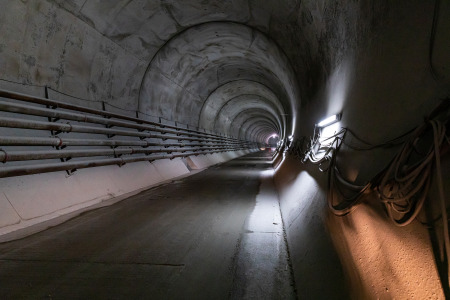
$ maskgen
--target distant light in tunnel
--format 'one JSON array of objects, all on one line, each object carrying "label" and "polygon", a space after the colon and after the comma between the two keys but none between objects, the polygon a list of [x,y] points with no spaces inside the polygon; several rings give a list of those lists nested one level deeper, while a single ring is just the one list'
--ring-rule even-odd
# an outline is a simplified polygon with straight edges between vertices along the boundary
[{"label": "distant light in tunnel", "polygon": [[279,135],[275,133],[273,133],[273,134],[267,137],[265,141],[266,144],[270,144],[271,147],[275,146],[273,144],[273,143],[277,144],[279,140]]},{"label": "distant light in tunnel", "polygon": [[317,124],[317,128],[318,127],[322,128],[330,125],[335,123],[339,121],[341,117],[341,114],[335,114],[337,115],[333,115],[324,119]]}]

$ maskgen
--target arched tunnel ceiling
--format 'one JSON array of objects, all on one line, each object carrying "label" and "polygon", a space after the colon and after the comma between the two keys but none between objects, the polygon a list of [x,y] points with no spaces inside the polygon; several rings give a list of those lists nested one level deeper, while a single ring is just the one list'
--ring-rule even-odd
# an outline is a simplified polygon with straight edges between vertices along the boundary
[{"label": "arched tunnel ceiling", "polygon": [[226,102],[218,112],[218,116],[215,120],[214,125],[214,130],[228,134],[230,134],[230,129],[235,118],[240,112],[255,109],[260,109],[266,111],[266,113],[272,115],[277,122],[280,129],[284,127],[281,122],[279,113],[272,103],[268,103],[266,99],[256,95],[251,95],[243,94],[233,98]]},{"label": "arched tunnel ceiling", "polygon": [[240,112],[235,118],[233,122],[235,126],[231,129],[232,135],[242,139],[252,139],[249,135],[249,126],[253,124],[257,121],[265,120],[264,121],[265,124],[269,124],[271,127],[273,132],[279,133],[281,130],[274,116],[269,114],[263,109],[256,108],[252,108]]},{"label": "arched tunnel ceiling", "polygon": [[[133,115],[138,111],[195,126],[199,124],[199,110],[211,91],[234,80],[256,81],[266,86],[274,93],[285,112],[286,122],[281,135],[291,135],[297,124],[296,117],[300,103],[300,94],[310,101],[333,69],[342,62],[350,50],[367,42],[357,37],[372,31],[384,16],[387,5],[385,1],[372,5],[359,1],[347,2],[344,6],[340,1],[263,0],[207,0],[174,1],[146,0],[35,0],[31,1],[3,1],[0,12],[0,34],[4,42],[0,44],[2,80],[40,87],[46,86],[58,92],[90,101],[104,102],[128,111]],[[187,67],[191,63],[192,70],[180,72],[180,68]],[[175,62],[175,68],[171,70],[171,62]]]},{"label": "arched tunnel ceiling", "polygon": [[170,37],[186,28],[202,23],[227,20],[248,25],[268,33],[277,30],[282,24],[296,20],[296,15],[299,11],[300,0],[289,1],[267,0],[263,1],[257,0],[237,0],[229,1],[215,0],[205,1],[201,0],[179,1],[168,0],[170,1],[114,0],[103,1],[95,0],[73,0],[69,1],[57,0],[51,0],[73,14],[78,16],[104,35],[114,40],[124,48],[132,51],[135,56],[150,59],[153,55]]},{"label": "arched tunnel ceiling", "polygon": [[[245,137],[246,140],[259,142],[263,143],[267,136],[274,134],[274,130],[273,126],[269,123],[265,122],[256,122],[252,123],[248,128]],[[264,132],[266,136],[262,136],[262,137],[258,136],[258,134],[262,131]]]},{"label": "arched tunnel ceiling", "polygon": [[264,142],[269,136],[273,134],[273,132],[270,127],[262,125],[258,125],[260,126],[255,126],[253,130],[251,132],[251,136],[255,138],[253,139],[256,141],[260,141]]},{"label": "arched tunnel ceiling", "polygon": [[241,137],[242,135],[241,133],[245,131],[245,126],[249,123],[253,122],[257,119],[261,119],[268,120],[273,126],[274,130],[277,134],[281,134],[282,128],[278,127],[278,124],[273,121],[269,116],[262,111],[256,109],[252,109],[243,111],[237,115],[233,121],[230,131],[233,137]]},{"label": "arched tunnel ceiling", "polygon": [[246,118],[241,127],[236,130],[237,134],[236,136],[242,139],[246,139],[249,133],[249,127],[257,123],[260,124],[264,124],[271,127],[273,133],[274,133],[278,134],[279,130],[273,123],[273,121],[264,116],[253,116],[249,118]]},{"label": "arched tunnel ceiling", "polygon": [[[276,114],[282,125],[281,128],[285,129],[286,122],[284,109],[274,92],[264,84],[255,81],[243,80],[236,80],[220,86],[210,94],[204,103],[200,113],[199,124],[200,128],[213,129],[217,120],[222,114],[221,113],[224,106],[232,103],[232,100],[244,95],[245,99],[258,99],[255,108],[259,108],[270,106],[270,110]],[[236,124],[234,122],[234,116],[227,125],[231,128],[242,125],[240,123]],[[244,110],[241,106],[241,102],[235,101],[235,110]],[[227,129],[230,135],[236,135],[235,131]]]},{"label": "arched tunnel ceiling", "polygon": [[279,130],[280,129],[276,127],[271,120],[264,116],[253,116],[248,118],[246,117],[244,121],[240,127],[236,127],[235,129],[236,133],[236,136],[241,137],[241,138],[246,136],[245,134],[250,126],[258,122],[259,123],[263,123],[269,126],[271,126],[273,133],[274,133],[278,134]]},{"label": "arched tunnel ceiling", "polygon": [[6,40],[17,40],[16,44],[0,45],[2,50],[12,61],[5,68],[5,74],[1,79],[48,87],[79,98],[104,102],[133,112],[137,111],[195,126],[199,125],[201,109],[211,93],[223,85],[238,80],[255,82],[264,86],[272,95],[266,99],[276,100],[277,109],[290,119],[285,120],[280,116],[283,135],[292,133],[300,100],[300,93],[294,71],[284,51],[288,54],[297,71],[302,60],[293,31],[285,29],[297,27],[284,25],[297,23],[300,1],[253,0],[211,1],[194,0],[188,1],[130,0],[126,1],[118,0],[101,1],[97,0],[37,0],[33,1],[9,1],[4,4],[0,13],[3,26],[0,30]]},{"label": "arched tunnel ceiling", "polygon": [[[274,43],[258,31],[240,24],[226,22],[213,22],[195,26],[184,31],[173,38],[160,49],[151,62],[144,77],[139,100],[139,110],[169,119],[229,134],[232,120],[240,110],[263,108],[269,114],[273,116],[276,123],[286,131],[286,125],[293,129],[293,119],[288,126],[284,119],[284,112],[294,112],[298,98],[298,92],[295,85],[295,76],[286,58]],[[229,69],[235,78],[222,77]],[[243,83],[236,83],[236,78],[243,79]],[[283,91],[277,95],[275,91]],[[221,97],[218,93],[225,93]]]},{"label": "arched tunnel ceiling", "polygon": [[255,128],[252,132],[252,136],[253,136],[255,141],[263,141],[267,140],[267,137],[271,135],[272,135],[273,132],[272,132],[271,128],[267,127],[265,127],[262,125],[255,127]]}]

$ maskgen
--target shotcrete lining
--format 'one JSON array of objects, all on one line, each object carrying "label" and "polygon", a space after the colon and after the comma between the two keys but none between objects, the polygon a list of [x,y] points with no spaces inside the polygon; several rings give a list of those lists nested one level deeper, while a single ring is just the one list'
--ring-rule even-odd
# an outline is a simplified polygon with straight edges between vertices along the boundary
[{"label": "shotcrete lining", "polygon": [[263,123],[270,125],[273,129],[273,131],[279,134],[278,130],[280,129],[274,127],[272,124],[268,123],[267,119],[266,119],[262,117],[252,117],[248,119],[247,119],[243,125],[246,127],[242,126],[242,130],[241,128],[237,128],[233,131],[236,133],[232,136],[237,137],[242,137],[242,136],[246,130],[251,124],[256,122],[263,121]]},{"label": "shotcrete lining", "polygon": [[243,133],[245,133],[252,124],[258,122],[270,125],[272,129],[275,133],[279,134],[279,128],[274,127],[273,124],[268,121],[267,118],[259,116],[252,116],[245,120],[240,127],[235,128],[235,132],[237,132],[233,135],[236,137],[242,137]]},{"label": "shotcrete lining", "polygon": [[[229,66],[239,66],[237,78],[241,73],[252,76],[251,81],[259,81],[259,77],[263,77],[274,85],[282,83],[282,89],[288,97],[279,95],[274,109],[278,110],[280,117],[284,111],[292,111],[296,101],[298,101],[296,87],[289,84],[294,77],[293,73],[286,59],[276,46],[262,34],[246,26],[234,23],[214,22],[192,27],[182,32],[166,43],[155,56],[149,66],[143,80],[142,92],[139,99],[140,110],[167,118],[196,126],[201,125],[198,118],[201,114],[207,100],[218,87],[223,84],[218,76],[219,72],[226,73]],[[217,116],[217,112],[213,110],[214,116],[200,116],[203,118],[220,120],[215,129],[225,130],[231,127],[226,125],[229,118]],[[284,122],[280,120],[278,113],[272,112],[277,118],[281,128],[286,128]],[[270,90],[280,90],[280,88],[269,87]]]},{"label": "shotcrete lining", "polygon": [[[271,13],[266,14],[248,3],[210,3],[206,5],[201,1],[191,1],[187,3],[155,3],[135,1],[122,2],[110,1],[106,3],[96,1],[70,2],[50,0],[37,2],[32,5],[20,2],[10,2],[1,13],[3,27],[2,32],[3,40],[17,40],[17,36],[21,37],[17,43],[0,44],[0,51],[8,57],[7,64],[2,65],[6,74],[3,79],[42,86],[47,85],[57,91],[85,99],[99,101],[132,111],[140,109],[138,100],[149,96],[145,92],[139,96],[139,84],[150,74],[144,70],[159,58],[182,64],[191,59],[196,59],[195,67],[187,71],[180,82],[173,77],[162,73],[154,75],[162,86],[161,93],[155,95],[159,102],[157,109],[140,111],[149,114],[194,126],[198,125],[199,108],[212,90],[237,78],[256,81],[270,88],[279,100],[284,110],[288,112],[294,111],[299,99],[293,71],[282,51],[261,30],[267,32]],[[177,58],[160,55],[172,43],[186,46],[200,40],[210,51],[183,53]],[[184,19],[186,11],[197,16],[187,23]],[[14,90],[26,92],[25,88],[18,86]],[[287,124],[288,131],[293,129],[292,121]],[[83,100],[63,99],[79,103]],[[199,54],[207,59],[202,60],[194,54]],[[210,35],[202,36],[206,31]],[[231,45],[229,39],[236,42]]]},{"label": "shotcrete lining", "polygon": [[[276,121],[271,115],[267,115],[267,114],[264,110],[258,109],[249,109],[245,111],[242,111],[238,117],[238,119],[242,119],[243,124],[249,124],[254,123],[255,118],[257,117],[264,121],[266,123],[271,125],[276,132],[280,132],[280,128],[277,125]],[[239,129],[239,134],[238,138],[245,139],[248,137],[248,126],[246,129],[242,126],[242,127],[237,129]],[[249,120],[248,123],[244,121]],[[248,116],[248,120],[247,118],[246,116]]]},{"label": "shotcrete lining", "polygon": [[220,132],[224,132],[229,133],[232,125],[235,118],[240,112],[249,110],[250,109],[260,109],[264,110],[275,118],[280,129],[283,128],[277,109],[269,102],[265,101],[266,99],[259,96],[253,95],[248,95],[245,94],[238,96],[231,99],[224,105],[218,110],[216,118],[214,122],[214,130]]},{"label": "shotcrete lining", "polygon": [[260,127],[256,127],[255,126],[256,130],[253,134],[254,137],[255,135],[255,140],[263,140],[267,139],[267,136],[269,136],[274,133],[273,132],[270,127],[266,127],[258,126]]},{"label": "shotcrete lining", "polygon": [[[276,119],[271,115],[266,112],[265,110],[259,109],[255,109],[251,108],[240,112],[237,117],[238,120],[251,119],[254,117],[260,117],[265,119],[266,123],[270,123],[274,129],[278,132],[280,132],[281,130],[282,129],[278,127]],[[244,139],[246,135],[247,134],[245,134]]]},{"label": "shotcrete lining", "polygon": [[254,137],[255,133],[254,130],[260,128],[260,127],[269,128],[272,133],[277,130],[269,123],[267,122],[257,121],[259,122],[254,122],[250,127],[249,125],[247,136],[248,134],[248,138],[252,138],[255,139]]},{"label": "shotcrete lining", "polygon": [[[254,134],[254,130],[259,128],[259,126],[263,126],[260,124],[269,124],[267,123],[256,122],[249,126],[249,128],[247,130],[246,136],[245,136],[247,140],[250,140],[257,141],[257,140]],[[274,129],[270,124],[266,127],[269,128]],[[272,132],[273,134],[273,130],[271,130]]]},{"label": "shotcrete lining", "polygon": [[[260,97],[260,99],[275,105],[280,119],[283,124],[282,128],[285,129],[286,122],[283,108],[277,97],[273,91],[265,85],[258,82],[246,80],[236,80],[220,86],[210,94],[204,103],[199,116],[199,127],[208,128],[213,121],[212,117],[217,118],[220,110],[226,103],[240,95],[254,95]],[[232,128],[234,125],[233,120],[231,123]]]},{"label": "shotcrete lining", "polygon": [[[243,130],[243,125],[245,124],[247,120],[249,121],[256,118],[254,114],[249,114],[247,113],[252,111],[250,110],[245,110],[238,114],[232,121],[232,125],[229,130],[230,134],[234,137],[238,137],[241,127]],[[280,123],[274,124],[272,123],[274,129],[278,134],[282,135],[282,133],[283,127],[278,124]],[[263,117],[263,118],[267,120],[267,118]]]}]

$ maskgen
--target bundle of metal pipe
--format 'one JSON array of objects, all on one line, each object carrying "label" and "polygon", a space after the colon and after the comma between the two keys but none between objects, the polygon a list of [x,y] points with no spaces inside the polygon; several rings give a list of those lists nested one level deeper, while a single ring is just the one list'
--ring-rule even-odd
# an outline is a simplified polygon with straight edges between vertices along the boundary
[{"label": "bundle of metal pipe", "polygon": [[175,126],[162,124],[142,119],[130,117],[128,116],[110,112],[106,111],[89,108],[48,99],[44,98],[27,95],[10,91],[0,90],[0,97],[12,99],[26,102],[39,104],[54,108],[61,108],[75,111],[88,113],[108,118],[114,118],[131,121],[135,122],[139,124],[146,124],[161,128],[168,128],[177,130],[177,132],[182,133],[196,133],[206,137],[208,136],[222,139],[230,141],[236,141],[236,139],[219,135],[186,128],[182,128]]},{"label": "bundle of metal pipe", "polygon": [[140,154],[167,153],[178,152],[182,153],[190,151],[195,152],[201,151],[206,152],[215,150],[228,151],[233,151],[244,148],[224,147],[215,147],[210,149],[202,148],[191,148],[181,149],[177,148],[155,149],[131,148],[115,149],[93,149],[71,150],[56,150],[24,151],[10,151],[0,150],[0,162],[19,161],[53,159],[80,157],[105,156],[111,156],[118,157],[123,155]]},{"label": "bundle of metal pipe", "polygon": [[[47,137],[26,137],[4,136],[0,136],[0,145],[9,146],[52,146],[56,147],[73,146],[109,146],[113,147],[122,146],[139,146],[146,147],[153,146],[176,147],[185,147],[189,146],[196,147],[211,147],[223,145],[229,145],[227,144],[219,143],[197,144],[175,143],[162,143],[150,142],[143,140],[136,141],[126,140],[122,140],[80,139],[61,138],[57,136]],[[236,146],[246,146],[245,142],[244,143],[236,144]]]},{"label": "bundle of metal pipe", "polygon": [[[229,151],[235,151],[253,148],[257,146],[253,143],[219,135],[181,127],[166,125],[114,113],[79,106],[42,98],[0,90],[0,97],[9,99],[0,99],[0,110],[7,114],[0,117],[0,127],[14,129],[23,129],[28,136],[0,136],[0,146],[7,147],[0,150],[0,162],[30,161],[30,164],[11,165],[7,164],[0,169],[0,177],[5,177],[68,170],[110,165],[122,165],[129,162],[150,161]],[[18,150],[9,146],[51,146],[55,149],[43,150]],[[36,137],[31,133],[35,130],[44,131],[51,131],[52,137]],[[80,133],[86,134],[87,138],[66,138],[65,134]],[[31,164],[31,161],[48,160],[61,158],[61,162],[49,162]],[[35,116],[48,118],[48,121],[28,119],[24,116]],[[82,146],[105,146],[110,148],[87,149]],[[88,158],[95,157],[97,159],[85,160],[78,159],[67,161],[72,158]],[[128,139],[112,138],[114,136],[128,137]],[[20,101],[34,104],[14,103]],[[59,137],[58,133],[64,133],[64,137]],[[82,125],[78,123],[87,123],[92,125]],[[98,135],[106,135],[103,139]],[[93,133],[93,138],[87,137]],[[66,149],[72,146],[77,148]]]},{"label": "bundle of metal pipe", "polygon": [[150,156],[128,157],[124,157],[105,159],[82,161],[75,162],[75,161],[55,163],[38,164],[27,166],[17,166],[0,168],[0,178],[4,177],[8,177],[52,172],[86,168],[113,165],[123,165],[127,163],[145,161],[153,161],[163,159],[172,159],[180,157],[185,157],[224,152],[221,150],[196,152],[166,155]]},{"label": "bundle of metal pipe", "polygon": [[[87,133],[111,135],[127,136],[131,136],[143,138],[147,138],[168,139],[182,141],[201,141],[209,143],[212,142],[208,139],[185,137],[162,134],[155,134],[143,132],[135,132],[127,130],[104,128],[66,123],[65,123],[34,121],[23,119],[3,117],[0,117],[0,127],[19,128],[23,129],[46,130],[64,132],[68,133],[70,132]],[[218,140],[217,143],[230,144],[237,144],[240,143],[236,141],[232,142],[229,142]]]},{"label": "bundle of metal pipe", "polygon": [[62,111],[58,111],[54,109],[43,108],[27,105],[4,102],[0,102],[0,111],[24,114],[58,119],[71,120],[81,122],[86,122],[105,125],[110,127],[114,126],[137,129],[140,131],[146,130],[156,132],[167,134],[168,133],[182,136],[197,137],[203,137],[209,140],[220,141],[226,141],[235,142],[234,140],[222,137],[214,137],[203,134],[188,132],[184,132],[178,128],[176,130],[141,124],[132,123],[124,121],[108,119],[102,117],[92,116],[84,114]]}]

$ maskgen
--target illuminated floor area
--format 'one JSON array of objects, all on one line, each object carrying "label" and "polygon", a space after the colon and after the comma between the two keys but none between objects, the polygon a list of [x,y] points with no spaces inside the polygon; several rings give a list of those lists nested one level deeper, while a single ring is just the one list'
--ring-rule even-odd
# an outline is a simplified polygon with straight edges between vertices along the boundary
[{"label": "illuminated floor area", "polygon": [[79,298],[138,299],[290,299],[295,298],[277,196],[272,184],[272,170],[268,153],[262,152],[243,157],[183,179],[149,190],[109,207],[86,213],[61,225],[21,240],[0,245],[0,298],[55,298],[64,299]]}]

